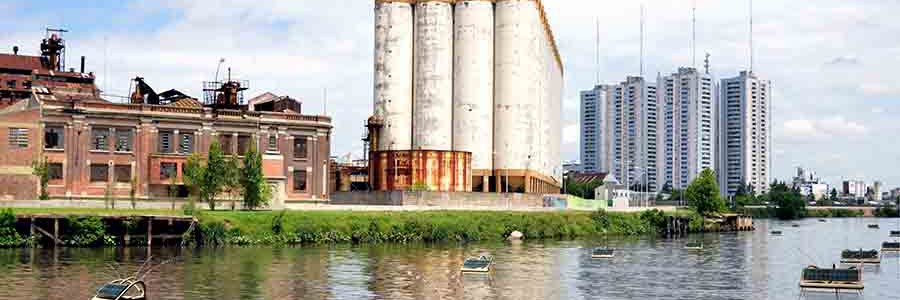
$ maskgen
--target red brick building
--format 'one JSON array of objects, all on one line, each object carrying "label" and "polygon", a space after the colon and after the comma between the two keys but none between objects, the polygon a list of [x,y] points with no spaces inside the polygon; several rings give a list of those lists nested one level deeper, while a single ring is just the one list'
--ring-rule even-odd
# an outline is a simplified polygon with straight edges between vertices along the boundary
[{"label": "red brick building", "polygon": [[133,186],[139,199],[157,199],[171,196],[186,197],[188,191],[183,185],[184,164],[192,153],[205,154],[213,141],[218,141],[227,154],[242,157],[254,140],[263,157],[264,174],[275,190],[275,202],[320,200],[329,198],[328,180],[331,122],[329,117],[302,114],[300,101],[267,93],[244,102],[243,91],[247,89],[247,82],[229,79],[222,82],[205,82],[203,102],[174,90],[157,94],[140,78],[135,78],[130,103],[113,103],[102,98],[91,73],[84,73],[83,62],[81,72],[67,71],[59,60],[60,47],[64,49],[64,41],[54,34],[43,41],[41,57],[0,53],[0,199],[35,199],[39,191],[38,178],[32,175],[31,162],[40,157],[47,157],[50,173],[49,193],[52,198],[103,198],[107,191],[119,197],[128,197]]}]

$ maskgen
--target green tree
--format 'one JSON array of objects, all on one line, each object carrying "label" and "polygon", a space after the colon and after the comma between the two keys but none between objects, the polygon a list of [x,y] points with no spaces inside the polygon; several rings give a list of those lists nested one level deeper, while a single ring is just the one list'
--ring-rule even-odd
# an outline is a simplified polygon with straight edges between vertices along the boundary
[{"label": "green tree", "polygon": [[832,202],[838,200],[838,193],[836,189],[837,188],[832,188],[832,189],[830,193],[830,199]]},{"label": "green tree", "polygon": [[262,155],[256,148],[255,142],[251,142],[248,150],[245,155],[241,172],[240,183],[242,187],[245,208],[251,210],[264,206],[268,203],[271,196],[271,191],[264,177],[262,167]]},{"label": "green tree", "polygon": [[225,170],[225,192],[231,200],[231,210],[235,210],[236,206],[236,202],[242,193],[242,189],[240,181],[241,173],[241,169],[239,165],[238,160],[233,158],[226,159]]},{"label": "green tree", "polygon": [[719,196],[719,191],[714,172],[710,169],[704,169],[685,190],[685,194],[690,206],[694,208],[698,213],[705,216],[726,210],[724,200]]},{"label": "green tree", "polygon": [[[216,197],[222,192],[226,182],[225,172],[227,161],[221,148],[218,142],[214,141],[210,146],[206,161],[204,162],[200,156],[195,153],[189,157],[184,169],[184,176],[185,184],[189,186],[193,195],[201,201],[208,202],[210,209],[215,210]],[[190,207],[194,203],[189,203]]]},{"label": "green tree", "polygon": [[806,212],[806,203],[799,191],[799,190],[788,187],[786,183],[777,181],[772,184],[768,194],[770,203],[776,206],[775,210],[776,216],[780,219],[796,219],[805,216]]},{"label": "green tree", "polygon": [[32,174],[38,177],[40,185],[39,196],[39,200],[48,200],[49,198],[48,192],[49,176],[49,165],[48,161],[46,157],[40,157],[32,161]]},{"label": "green tree", "polygon": [[132,208],[132,209],[136,209],[136,199],[137,181],[137,177],[132,177],[130,181],[130,187],[131,185],[129,196]]},{"label": "green tree", "polygon": [[596,179],[586,182],[581,182],[574,180],[569,179],[566,184],[566,193],[572,195],[580,197],[586,199],[594,199],[595,197],[594,190],[598,187],[603,185],[602,181]]}]

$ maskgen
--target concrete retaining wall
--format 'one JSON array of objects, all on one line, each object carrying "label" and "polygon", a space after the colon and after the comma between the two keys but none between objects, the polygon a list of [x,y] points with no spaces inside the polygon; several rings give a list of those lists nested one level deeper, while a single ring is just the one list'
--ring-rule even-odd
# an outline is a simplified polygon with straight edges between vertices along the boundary
[{"label": "concrete retaining wall", "polygon": [[527,194],[511,193],[507,194],[485,193],[450,192],[419,192],[397,191],[389,191],[385,192],[339,192],[332,194],[330,205],[367,205],[420,206],[459,207],[535,208],[543,207],[543,196],[538,194]]}]

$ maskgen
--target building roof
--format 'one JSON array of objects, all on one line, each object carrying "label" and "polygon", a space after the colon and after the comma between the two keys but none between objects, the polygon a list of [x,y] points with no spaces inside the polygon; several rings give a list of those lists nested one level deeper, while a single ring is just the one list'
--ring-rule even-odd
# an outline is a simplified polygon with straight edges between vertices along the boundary
[{"label": "building roof", "polygon": [[7,54],[0,54],[0,68],[5,69],[23,70],[30,71],[41,69],[43,68],[42,62],[40,57],[36,56],[17,55]]},{"label": "building roof", "polygon": [[607,173],[597,172],[599,173],[576,173],[569,177],[569,181],[577,183],[586,183],[594,181],[602,181],[606,176],[607,178]]}]

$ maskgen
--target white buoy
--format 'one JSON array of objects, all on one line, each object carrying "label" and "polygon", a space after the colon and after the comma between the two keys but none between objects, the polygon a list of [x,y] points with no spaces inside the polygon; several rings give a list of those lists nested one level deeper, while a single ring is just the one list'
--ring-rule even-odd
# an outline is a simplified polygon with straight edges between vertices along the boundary
[{"label": "white buoy", "polygon": [[508,237],[508,240],[520,240],[522,239],[524,235],[519,231],[512,231]]}]

